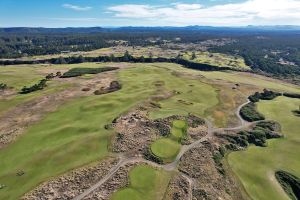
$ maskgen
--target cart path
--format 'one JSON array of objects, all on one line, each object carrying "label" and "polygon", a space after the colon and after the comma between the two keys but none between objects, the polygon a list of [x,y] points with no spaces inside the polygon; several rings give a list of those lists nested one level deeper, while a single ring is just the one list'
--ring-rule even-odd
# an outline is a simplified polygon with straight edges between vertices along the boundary
[{"label": "cart path", "polygon": [[[217,131],[221,131],[224,130],[228,131],[233,130],[238,130],[246,128],[255,123],[257,122],[254,122],[250,123],[245,121],[240,115],[240,111],[242,107],[250,102],[251,101],[247,100],[248,101],[239,106],[236,112],[236,114],[240,121],[240,125],[236,127],[230,128],[214,128],[211,122],[207,120],[205,120],[208,128],[207,135],[189,145],[184,145],[182,146],[180,151],[174,161],[171,163],[163,165],[158,164],[148,160],[146,160],[142,157],[134,157],[128,158],[124,156],[121,154],[119,155],[120,159],[120,161],[112,168],[111,169],[106,176],[105,176],[95,184],[81,194],[72,199],[74,200],[81,200],[85,197],[90,194],[102,185],[114,175],[121,167],[126,165],[130,163],[137,163],[139,162],[148,164],[157,167],[161,168],[167,171],[172,171],[176,169],[178,163],[183,155],[190,150],[196,147],[202,146],[201,145],[201,143],[213,137],[213,133]],[[191,187],[192,187],[193,180],[190,177],[184,176],[188,181],[189,182]]]}]

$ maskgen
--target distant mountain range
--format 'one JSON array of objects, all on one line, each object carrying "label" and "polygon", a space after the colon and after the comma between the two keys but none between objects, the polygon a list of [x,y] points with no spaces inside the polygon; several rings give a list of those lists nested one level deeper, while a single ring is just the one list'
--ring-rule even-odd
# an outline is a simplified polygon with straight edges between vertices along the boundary
[{"label": "distant mountain range", "polygon": [[120,27],[77,27],[55,28],[31,27],[14,27],[0,28],[0,33],[95,33],[99,32],[122,31],[159,31],[159,30],[163,31],[182,30],[205,31],[225,31],[248,32],[258,32],[281,31],[300,31],[300,26],[284,25],[280,25],[276,26],[257,26],[225,27],[203,26],[196,26],[174,27],[170,26],[154,27],[136,27],[132,26]]}]

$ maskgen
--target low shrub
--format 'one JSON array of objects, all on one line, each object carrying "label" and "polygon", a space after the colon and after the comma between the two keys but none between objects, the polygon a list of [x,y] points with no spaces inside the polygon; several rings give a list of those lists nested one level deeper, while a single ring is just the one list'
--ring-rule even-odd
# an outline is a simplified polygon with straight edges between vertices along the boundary
[{"label": "low shrub", "polygon": [[224,175],[225,173],[225,169],[224,171],[222,160],[224,156],[219,152],[221,151],[218,151],[214,153],[213,158],[214,161],[216,165],[217,170],[222,174]]},{"label": "low shrub", "polygon": [[36,91],[44,89],[45,86],[46,88],[46,84],[47,80],[46,79],[42,79],[38,84],[34,84],[33,86],[27,87],[25,86],[22,88],[20,93],[22,94],[26,94]]},{"label": "low shrub", "polygon": [[264,89],[265,90],[261,93],[257,92],[254,94],[249,96],[248,98],[251,102],[255,103],[259,101],[260,99],[263,100],[271,100],[282,94],[275,92],[274,92],[270,90]]},{"label": "low shrub", "polygon": [[7,85],[3,83],[0,83],[0,90],[4,90],[7,89]]},{"label": "low shrub", "polygon": [[153,154],[150,148],[147,148],[147,150],[145,150],[144,154],[144,158],[147,160],[160,164],[163,164],[164,163],[162,159]]},{"label": "low shrub", "polygon": [[73,68],[66,72],[60,77],[63,78],[67,78],[80,76],[86,74],[96,74],[109,71],[116,70],[119,68],[115,67],[103,67],[101,68]]},{"label": "low shrub", "polygon": [[284,96],[291,98],[300,98],[300,94],[294,93],[283,93],[283,97]]},{"label": "low shrub", "polygon": [[259,102],[260,98],[260,96],[261,96],[259,92],[257,92],[254,94],[249,96],[248,98],[250,101],[256,103],[254,102]]},{"label": "low shrub", "polygon": [[34,86],[27,87],[25,86],[21,89],[20,94],[26,94],[36,91],[44,89],[47,85],[46,84],[47,81],[52,79],[56,76],[52,73],[49,74],[45,76],[45,79],[40,80],[39,83],[32,85]]},{"label": "low shrub", "polygon": [[295,116],[300,117],[300,110],[295,110],[293,111],[292,111]]},{"label": "low shrub", "polygon": [[283,171],[277,171],[276,173],[275,171],[275,176],[278,182],[279,182],[283,189],[288,195],[292,200],[296,200],[300,199],[300,179],[297,177],[287,172]]},{"label": "low shrub", "polygon": [[256,126],[259,127],[266,129],[270,131],[280,131],[277,129],[280,129],[279,125],[280,126],[278,123],[271,121],[260,121],[262,122],[258,122],[257,121]]},{"label": "low shrub", "polygon": [[262,120],[263,120],[266,118],[256,110],[256,107],[254,103],[252,102],[251,102],[247,104],[241,108],[240,113],[241,117],[245,120],[249,122],[257,121]]}]

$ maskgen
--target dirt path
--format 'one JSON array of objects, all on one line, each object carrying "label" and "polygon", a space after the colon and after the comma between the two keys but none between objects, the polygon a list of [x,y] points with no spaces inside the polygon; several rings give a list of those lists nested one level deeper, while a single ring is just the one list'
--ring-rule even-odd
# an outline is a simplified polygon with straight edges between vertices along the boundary
[{"label": "dirt path", "polygon": [[[129,163],[134,162],[141,162],[149,164],[158,167],[162,168],[167,171],[172,171],[176,169],[178,163],[183,155],[190,150],[201,145],[202,142],[206,141],[210,138],[213,137],[213,133],[216,131],[225,130],[236,130],[243,129],[251,125],[253,123],[249,123],[244,120],[240,115],[240,109],[245,105],[249,103],[249,99],[247,102],[239,106],[236,112],[236,114],[238,117],[240,121],[240,125],[236,127],[230,128],[225,128],[215,129],[210,121],[206,120],[206,123],[208,127],[208,134],[202,138],[189,145],[185,145],[181,147],[181,149],[176,158],[173,162],[165,165],[160,165],[156,163],[143,159],[145,158],[139,157],[127,158],[122,155],[121,155],[119,163],[114,167],[112,168],[108,174],[91,187],[85,191],[81,194],[72,199],[74,200],[81,200],[85,197],[90,194],[98,188],[108,180],[117,172],[120,167],[124,166]],[[191,190],[193,182],[193,180],[189,177],[185,176],[190,184],[191,188],[189,189]],[[191,195],[190,193],[190,198],[192,198]]]}]

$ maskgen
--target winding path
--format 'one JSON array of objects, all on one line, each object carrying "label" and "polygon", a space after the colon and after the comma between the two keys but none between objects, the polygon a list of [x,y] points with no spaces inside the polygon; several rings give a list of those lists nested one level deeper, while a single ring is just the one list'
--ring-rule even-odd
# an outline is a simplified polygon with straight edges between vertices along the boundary
[{"label": "winding path", "polygon": [[[126,157],[121,154],[119,155],[120,159],[120,160],[108,173],[108,174],[88,189],[86,190],[81,194],[73,198],[73,200],[81,200],[83,199],[105,183],[107,181],[123,166],[124,166],[129,163],[134,162],[140,162],[149,164],[153,166],[162,168],[167,171],[172,171],[176,168],[178,163],[183,155],[190,150],[201,145],[202,142],[206,141],[210,138],[213,137],[213,133],[217,131],[222,131],[239,130],[248,127],[254,123],[252,123],[246,122],[240,115],[240,111],[242,107],[250,102],[251,101],[247,100],[248,101],[239,106],[236,112],[236,114],[240,121],[240,125],[236,127],[230,128],[217,128],[215,129],[210,121],[206,120],[205,119],[208,129],[208,134],[200,139],[189,145],[184,145],[182,146],[180,151],[177,156],[173,162],[165,165],[160,165],[151,161],[147,160],[146,160],[142,157]],[[186,176],[184,176],[188,181],[191,185],[193,182],[193,180]]]}]

